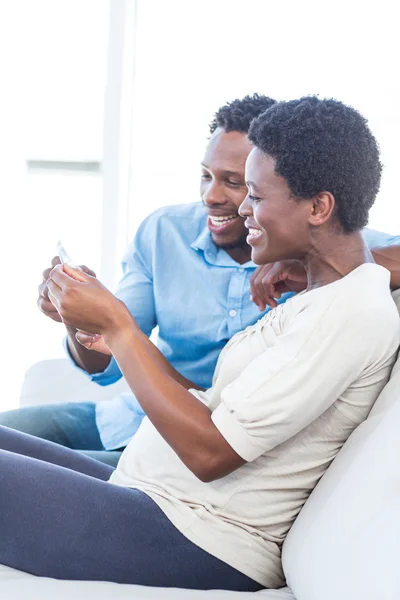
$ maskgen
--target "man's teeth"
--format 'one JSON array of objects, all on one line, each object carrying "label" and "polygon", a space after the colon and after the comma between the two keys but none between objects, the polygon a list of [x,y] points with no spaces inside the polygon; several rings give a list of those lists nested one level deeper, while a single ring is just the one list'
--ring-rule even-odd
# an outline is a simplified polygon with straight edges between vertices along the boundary
[{"label": "man's teeth", "polygon": [[257,229],[249,228],[249,235],[252,237],[257,237],[261,235],[261,231]]},{"label": "man's teeth", "polygon": [[213,225],[221,225],[233,220],[237,218],[239,216],[237,215],[231,215],[229,216],[210,216],[210,220]]}]

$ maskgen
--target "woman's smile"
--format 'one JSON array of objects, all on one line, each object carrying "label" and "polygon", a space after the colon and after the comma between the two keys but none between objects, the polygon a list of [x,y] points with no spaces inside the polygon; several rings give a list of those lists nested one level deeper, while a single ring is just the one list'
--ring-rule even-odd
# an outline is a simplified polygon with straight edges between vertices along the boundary
[{"label": "woman's smile", "polygon": [[260,228],[256,227],[252,221],[248,219],[247,219],[245,223],[245,227],[248,229],[249,233],[246,239],[247,243],[250,245],[254,245],[261,236],[262,236],[263,232]]}]

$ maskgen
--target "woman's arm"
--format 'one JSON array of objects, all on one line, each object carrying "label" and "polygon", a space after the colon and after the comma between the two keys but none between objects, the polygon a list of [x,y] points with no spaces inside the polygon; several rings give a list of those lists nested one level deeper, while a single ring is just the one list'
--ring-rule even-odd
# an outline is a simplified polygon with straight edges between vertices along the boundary
[{"label": "woman's arm", "polygon": [[142,332],[124,304],[117,299],[96,279],[65,265],[56,267],[52,272],[48,284],[51,299],[65,323],[87,332],[100,334],[114,356],[130,387],[155,427],[187,467],[202,481],[210,481],[225,476],[239,467],[245,462],[226,441],[211,419],[211,411],[187,389],[192,384],[177,373],[165,358]]},{"label": "woman's arm", "polygon": [[226,475],[245,463],[229,445],[212,422],[210,410],[168,372],[172,368],[163,356],[141,331],[132,320],[129,324],[126,320],[104,336],[128,383],[152,423],[189,469],[202,481],[210,481]]},{"label": "woman's arm", "polygon": [[[174,368],[171,364],[152,342],[151,342],[145,334],[145,338],[149,341],[148,350],[151,354],[153,358],[163,370],[169,374],[172,378],[187,390],[192,389],[204,391],[206,389],[202,387],[186,378]],[[85,332],[79,330],[76,335],[77,341],[89,351],[96,351],[109,356],[114,356],[114,354],[106,343],[104,337],[100,335],[95,335]],[[133,321],[135,326],[141,331],[135,318]]]}]

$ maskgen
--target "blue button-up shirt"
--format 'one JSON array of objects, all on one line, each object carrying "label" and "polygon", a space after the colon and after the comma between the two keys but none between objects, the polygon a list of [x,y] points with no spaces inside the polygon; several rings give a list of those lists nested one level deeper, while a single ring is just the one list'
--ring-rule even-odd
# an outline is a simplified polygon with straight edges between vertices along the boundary
[{"label": "blue button-up shirt", "polygon": [[[250,300],[250,278],[256,267],[251,261],[241,265],[214,244],[207,226],[207,215],[201,202],[158,209],[142,223],[123,260],[123,275],[116,294],[127,306],[143,332],[148,335],[158,326],[158,348],[175,368],[188,379],[205,388],[211,387],[213,373],[221,350],[232,336],[264,316]],[[123,448],[135,433],[145,414],[132,393],[122,393],[111,401],[101,402],[96,405],[96,423],[105,449]],[[112,384],[122,376],[116,361],[112,359],[104,372],[88,375],[91,379],[101,385]],[[400,244],[400,238],[371,230],[364,230],[365,237],[370,247]],[[285,302],[293,293],[282,295],[279,303]]]}]

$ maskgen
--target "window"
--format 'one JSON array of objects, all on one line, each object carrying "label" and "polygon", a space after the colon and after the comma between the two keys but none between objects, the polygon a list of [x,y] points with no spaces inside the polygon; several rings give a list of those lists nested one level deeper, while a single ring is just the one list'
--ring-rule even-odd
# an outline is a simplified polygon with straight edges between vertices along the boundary
[{"label": "window", "polygon": [[1,261],[10,275],[5,279],[3,270],[1,307],[4,322],[3,331],[2,365],[6,374],[2,383],[2,410],[16,405],[24,371],[37,360],[64,356],[61,342],[65,328],[50,321],[40,314],[36,306],[37,292],[42,270],[48,266],[56,252],[55,243],[61,238],[71,254],[98,271],[101,265],[101,245],[103,202],[103,185],[101,172],[105,90],[109,28],[109,0],[37,0],[30,2],[0,3],[0,21],[10,34],[3,39],[9,69],[2,71],[2,89],[9,93],[8,104],[0,103],[1,121],[9,122],[6,139],[2,143],[9,167],[0,184],[1,202],[7,211],[7,226],[2,237]]}]

